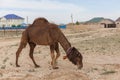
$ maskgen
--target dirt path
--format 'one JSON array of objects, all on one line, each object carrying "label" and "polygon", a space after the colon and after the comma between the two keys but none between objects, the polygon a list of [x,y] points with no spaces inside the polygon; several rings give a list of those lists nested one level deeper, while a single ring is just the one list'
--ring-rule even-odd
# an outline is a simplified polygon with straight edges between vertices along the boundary
[{"label": "dirt path", "polygon": [[0,47],[11,45],[18,44],[16,43],[20,42],[20,38],[4,38],[0,39]]}]

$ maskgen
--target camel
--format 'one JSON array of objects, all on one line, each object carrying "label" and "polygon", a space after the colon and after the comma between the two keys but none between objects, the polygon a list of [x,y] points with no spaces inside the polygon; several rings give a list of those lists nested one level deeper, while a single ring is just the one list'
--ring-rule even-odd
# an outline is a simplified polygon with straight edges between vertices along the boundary
[{"label": "camel", "polygon": [[[33,55],[34,49],[36,46],[37,45],[49,45],[50,47],[51,57],[52,59],[51,64],[53,69],[58,69],[57,65],[56,67],[56,62],[60,55],[59,46],[59,42],[60,44],[63,48],[66,53],[66,57],[65,55],[64,59],[67,58],[74,64],[77,65],[77,66],[80,70],[83,66],[82,60],[83,58],[81,54],[75,47],[71,47],[71,45],[65,36],[62,32],[58,27],[58,25],[48,22],[48,20],[44,18],[40,18],[42,17],[35,19],[33,23],[34,24],[29,25],[22,34],[21,41],[18,49],[16,53],[16,67],[20,67],[20,65],[18,63],[18,58],[23,48],[25,48],[27,44],[28,43],[30,47],[30,50],[29,55],[33,62],[35,66],[36,67],[40,67],[35,61]],[[55,57],[54,51],[56,51],[56,55]]]}]

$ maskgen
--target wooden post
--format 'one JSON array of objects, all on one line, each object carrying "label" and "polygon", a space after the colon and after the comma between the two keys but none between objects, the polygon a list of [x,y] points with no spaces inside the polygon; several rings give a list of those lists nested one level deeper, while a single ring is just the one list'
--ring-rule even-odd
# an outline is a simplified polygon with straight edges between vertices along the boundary
[{"label": "wooden post", "polygon": [[3,25],[4,37],[5,35],[5,25]]},{"label": "wooden post", "polygon": [[18,31],[16,26],[16,36],[18,36]]}]

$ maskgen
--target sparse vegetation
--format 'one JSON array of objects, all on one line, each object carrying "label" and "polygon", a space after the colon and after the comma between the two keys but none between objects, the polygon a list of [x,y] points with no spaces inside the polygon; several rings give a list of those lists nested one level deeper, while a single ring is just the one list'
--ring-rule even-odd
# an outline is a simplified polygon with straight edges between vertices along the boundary
[{"label": "sparse vegetation", "polygon": [[93,70],[98,70],[98,68],[93,68]]},{"label": "sparse vegetation", "polygon": [[80,24],[77,20],[76,23],[76,25],[79,25]]},{"label": "sparse vegetation", "polygon": [[0,73],[0,77],[4,76],[2,75],[4,74]]},{"label": "sparse vegetation", "polygon": [[14,64],[10,63],[11,66]]},{"label": "sparse vegetation", "polygon": [[1,68],[1,69],[5,69],[6,67],[6,65],[2,65]]},{"label": "sparse vegetation", "polygon": [[[88,40],[82,40],[75,42],[74,41],[74,45],[77,45],[79,43],[78,47],[79,49],[80,50],[85,52],[88,51],[91,53],[97,52],[98,53],[109,54],[107,53],[111,54],[115,54],[116,51],[120,52],[119,51],[120,46],[119,48],[120,42],[119,43],[120,39],[120,36],[118,35],[110,35],[112,36],[104,37],[94,38],[93,36],[93,38]],[[87,35],[85,38],[84,36],[84,39],[86,38],[87,39]]]},{"label": "sparse vegetation", "polygon": [[[84,63],[83,65],[83,69],[81,70],[77,70],[76,72],[76,67],[70,63],[69,63],[67,59],[66,60],[62,60],[62,57],[66,55],[62,47],[60,45],[60,49],[61,57],[58,63],[59,67],[60,66],[58,70],[52,70],[51,67],[51,61],[49,47],[43,46],[37,46],[35,49],[34,56],[37,63],[42,67],[40,68],[35,69],[33,63],[28,61],[28,60],[32,60],[26,55],[29,55],[29,48],[28,44],[24,50],[23,50],[21,55],[20,58],[20,62],[24,63],[20,68],[16,68],[15,65],[15,53],[17,48],[19,44],[18,43],[20,39],[21,38],[11,37],[14,39],[4,37],[4,39],[1,38],[1,42],[0,48],[1,52],[1,56],[0,56],[2,60],[1,59],[0,70],[0,76],[1,78],[6,77],[10,77],[11,75],[11,79],[13,79],[12,76],[19,76],[22,80],[23,78],[27,79],[23,76],[29,73],[34,75],[36,76],[32,76],[32,77],[37,77],[41,78],[41,80],[46,80],[41,77],[41,76],[45,77],[46,75],[53,76],[53,78],[49,77],[48,77],[45,79],[47,80],[50,79],[50,80],[54,79],[56,80],[61,79],[61,80],[64,79],[69,80],[70,77],[72,79],[70,80],[74,80],[72,78],[76,79],[77,80],[78,79],[84,77],[81,75],[84,75],[91,79],[92,80],[114,80],[119,80],[120,68],[119,62],[120,60],[119,58],[120,54],[119,55],[120,49],[120,30],[119,28],[116,32],[116,29],[105,29],[105,30],[80,32],[81,31],[68,31],[68,32],[64,30],[64,35],[65,33],[68,39],[72,44],[72,46],[76,47],[81,53],[83,56]],[[31,78],[31,77],[31,76],[31,75],[27,77]],[[14,44],[9,44],[9,43],[13,43]],[[85,80],[89,80],[87,79],[82,79]],[[49,64],[49,68],[48,66]]]},{"label": "sparse vegetation", "polygon": [[41,54],[41,50],[38,50],[33,53],[35,54]]},{"label": "sparse vegetation", "polygon": [[31,69],[29,70],[27,71],[29,72],[35,72],[35,69]]},{"label": "sparse vegetation", "polygon": [[18,44],[9,45],[11,46],[11,47],[20,45]]},{"label": "sparse vegetation", "polygon": [[8,58],[7,56],[3,61],[4,65],[7,61],[8,60],[10,59]]},{"label": "sparse vegetation", "polygon": [[116,73],[116,71],[106,71],[102,73],[100,74],[102,75],[107,75]]}]

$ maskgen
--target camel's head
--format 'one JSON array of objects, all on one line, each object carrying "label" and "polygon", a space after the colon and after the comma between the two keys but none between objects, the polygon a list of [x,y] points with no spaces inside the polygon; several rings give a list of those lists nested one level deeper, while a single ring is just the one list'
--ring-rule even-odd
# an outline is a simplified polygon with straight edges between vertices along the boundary
[{"label": "camel's head", "polygon": [[83,61],[82,63],[83,58],[81,54],[75,47],[72,47],[68,49],[67,52],[67,56],[66,56],[73,64],[77,65],[78,69],[81,69],[83,66]]}]

